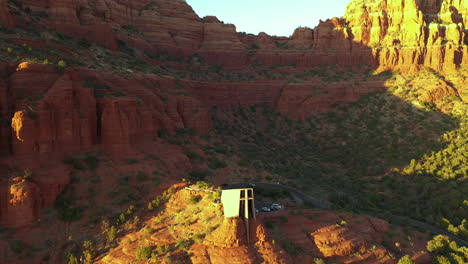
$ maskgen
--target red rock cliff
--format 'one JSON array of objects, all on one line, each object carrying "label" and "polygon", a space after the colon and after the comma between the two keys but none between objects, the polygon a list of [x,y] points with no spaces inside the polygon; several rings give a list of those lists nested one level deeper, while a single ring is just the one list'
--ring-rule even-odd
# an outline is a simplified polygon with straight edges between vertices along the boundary
[{"label": "red rock cliff", "polygon": [[[185,1],[150,0],[126,1],[74,1],[70,0],[38,1],[21,0],[23,7],[28,7],[35,12],[44,12],[48,14],[47,23],[59,31],[78,37],[83,37],[112,49],[117,49],[115,38],[127,35],[128,40],[143,39],[146,44],[138,47],[150,50],[154,48],[164,49],[172,54],[187,55],[197,53],[203,56],[213,64],[229,67],[241,67],[253,62],[269,65],[283,64],[310,67],[322,65],[379,65],[382,70],[397,69],[404,71],[415,71],[421,66],[427,66],[441,72],[454,70],[460,65],[466,65],[468,61],[467,50],[468,40],[466,26],[468,19],[466,14],[468,3],[464,0],[425,1],[415,0],[376,0],[372,1],[354,0],[348,4],[346,13],[343,19],[332,19],[321,23],[314,29],[298,28],[290,38],[269,36],[263,33],[257,36],[236,33],[235,25],[225,24],[214,17],[199,18]],[[258,47],[255,53],[248,52],[251,47]],[[128,31],[129,27],[140,34],[136,35]],[[3,19],[5,24],[12,19]],[[127,41],[133,43],[141,43],[137,41]]]},{"label": "red rock cliff", "polygon": [[428,1],[408,0],[399,1],[387,0],[377,1],[352,1],[348,4],[345,16],[353,36],[353,41],[372,47],[376,52],[380,67],[384,69],[399,69],[405,71],[413,71],[422,66],[427,66],[439,71],[453,71],[458,66],[467,62],[466,58],[468,43],[466,25],[468,17],[466,13],[468,2],[461,0]]}]

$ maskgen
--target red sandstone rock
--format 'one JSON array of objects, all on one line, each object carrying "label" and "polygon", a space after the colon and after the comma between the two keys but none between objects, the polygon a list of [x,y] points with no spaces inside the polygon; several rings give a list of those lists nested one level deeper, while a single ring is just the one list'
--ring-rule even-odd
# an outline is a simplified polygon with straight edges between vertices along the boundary
[{"label": "red sandstone rock", "polygon": [[[10,113],[9,108],[11,107],[9,102],[11,101],[8,91],[7,85],[4,79],[0,79],[0,114],[2,122],[6,124],[9,123],[8,120]],[[10,131],[9,127],[4,125],[0,125],[0,153],[9,153],[9,144],[11,140],[10,137]],[[7,75],[7,70],[8,64],[4,63],[0,63],[0,78]]]},{"label": "red sandstone rock", "polygon": [[309,49],[312,47],[314,38],[314,33],[312,29],[308,28],[297,28],[291,37],[291,39],[288,43],[291,47],[301,49]]},{"label": "red sandstone rock", "polygon": [[52,207],[58,195],[62,193],[62,192],[70,182],[70,178],[71,168],[63,164],[60,164],[53,167],[44,169],[34,173],[31,180],[39,187],[39,193],[41,198],[39,205],[39,209]]},{"label": "red sandstone rock", "polygon": [[101,118],[101,137],[103,146],[108,153],[115,155],[124,155],[132,152],[131,141],[134,137],[138,126],[137,123],[137,102],[133,99],[111,99],[104,102],[102,107],[103,107]]},{"label": "red sandstone rock", "polygon": [[23,140],[21,134],[23,131],[23,127],[25,112],[21,111],[17,111],[12,119],[11,125],[15,133],[16,139],[20,141],[24,141],[24,138]]},{"label": "red sandstone rock", "polygon": [[0,25],[11,28],[15,26],[15,22],[13,17],[10,12],[9,1],[7,0],[0,0]]},{"label": "red sandstone rock", "polygon": [[206,107],[202,105],[199,101],[193,98],[185,96],[179,99],[177,109],[183,121],[184,127],[192,129],[196,132],[200,134],[206,134],[211,130],[213,125],[210,112],[208,111]]},{"label": "red sandstone rock", "polygon": [[17,65],[15,72],[14,72],[9,79],[10,87],[12,91],[15,100],[20,100],[31,99],[36,100],[36,98],[40,98],[55,82],[59,76],[56,69],[53,65],[47,65],[34,63],[24,62]]},{"label": "red sandstone rock", "polygon": [[19,227],[23,227],[28,225],[34,222],[38,213],[40,203],[39,190],[37,186],[33,183],[19,177],[12,179],[9,182],[8,199],[6,206],[6,213],[3,220],[5,226]]},{"label": "red sandstone rock", "polygon": [[246,236],[246,231],[243,219],[237,218],[225,218],[221,226],[214,231],[205,238],[204,244],[212,246],[222,247],[226,248],[233,247],[238,247],[247,243]]},{"label": "red sandstone rock", "polygon": [[70,181],[70,175],[71,169],[64,165],[60,165],[50,168],[33,170],[31,179],[25,179],[21,177],[13,178],[8,181],[0,182],[0,224],[13,227],[23,227],[35,222],[40,210],[41,209],[53,206],[57,196],[63,191]]},{"label": "red sandstone rock", "polygon": [[418,264],[427,264],[432,263],[432,258],[431,254],[427,252],[422,252],[424,253],[417,253],[411,258]]},{"label": "red sandstone rock", "polygon": [[[33,79],[25,79],[14,76],[17,83],[21,83],[24,87],[33,88],[31,93],[35,93],[42,97],[36,104],[31,104],[27,101],[19,101],[16,105],[16,110],[20,111],[18,115],[21,119],[22,126],[20,130],[16,128],[22,140],[14,139],[12,143],[13,147],[13,153],[18,156],[23,156],[48,153],[64,152],[66,153],[89,150],[96,135],[96,105],[94,97],[90,89],[81,87],[74,86],[72,81],[65,75],[61,77],[52,84],[48,81],[49,86],[39,87],[29,83],[36,81]],[[48,90],[44,95],[38,92],[44,91]],[[56,73],[51,78],[56,79]],[[41,90],[36,90],[41,87]]]},{"label": "red sandstone rock", "polygon": [[366,241],[362,238],[352,231],[344,227],[336,226],[329,226],[331,227],[322,228],[311,234],[313,238],[316,245],[320,251],[325,257],[339,256],[348,256],[355,253],[362,253],[367,251],[368,246]]}]

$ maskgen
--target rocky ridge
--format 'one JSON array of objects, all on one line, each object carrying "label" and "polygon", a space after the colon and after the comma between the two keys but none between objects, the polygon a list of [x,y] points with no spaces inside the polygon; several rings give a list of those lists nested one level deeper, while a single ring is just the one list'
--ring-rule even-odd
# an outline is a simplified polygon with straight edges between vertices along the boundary
[{"label": "rocky ridge", "polygon": [[[386,222],[375,218],[350,215],[340,215],[330,212],[310,210],[304,210],[294,216],[290,211],[268,214],[257,214],[258,219],[249,222],[251,232],[249,243],[247,240],[244,221],[239,218],[223,218],[221,204],[214,202],[210,192],[185,189],[183,185],[177,185],[177,190],[162,207],[158,215],[147,220],[142,227],[124,236],[117,246],[101,258],[97,263],[127,263],[131,261],[138,263],[150,263],[157,260],[176,263],[226,263],[227,258],[232,263],[314,263],[314,258],[324,257],[328,260],[343,263],[393,263],[392,254],[382,246],[385,234],[390,232],[391,226]],[[416,252],[425,244],[420,243],[425,236],[416,232],[412,246],[396,244],[400,251],[405,253]],[[426,263],[428,254],[414,254],[415,263]],[[139,253],[144,248],[150,248],[152,254],[148,254],[143,257]],[[172,251],[166,252],[161,249],[170,246]],[[269,224],[269,228],[264,227],[265,222]],[[199,197],[195,202],[192,197]]]},{"label": "rocky ridge", "polygon": [[[248,34],[238,33],[234,25],[225,24],[214,17],[199,18],[185,1],[146,0],[132,1],[81,1],[62,0],[49,2],[39,1],[17,1],[22,9],[29,8],[32,13],[45,14],[44,23],[58,31],[78,37],[82,37],[116,50],[118,45],[115,38],[120,38],[139,46],[139,48],[151,50],[155,48],[164,49],[170,53],[185,56],[197,53],[206,58],[210,63],[221,66],[238,68],[255,62],[270,65],[282,64],[309,67],[324,65],[380,66],[381,70],[398,69],[405,72],[414,72],[424,65],[444,73],[454,71],[458,66],[467,64],[467,28],[466,2],[462,0],[426,1],[413,0],[393,1],[389,0],[369,1],[352,1],[348,4],[345,16],[321,22],[315,29],[299,28],[289,38],[272,36],[262,33],[257,36]],[[9,26],[14,25],[10,15],[6,14],[3,24]]]}]

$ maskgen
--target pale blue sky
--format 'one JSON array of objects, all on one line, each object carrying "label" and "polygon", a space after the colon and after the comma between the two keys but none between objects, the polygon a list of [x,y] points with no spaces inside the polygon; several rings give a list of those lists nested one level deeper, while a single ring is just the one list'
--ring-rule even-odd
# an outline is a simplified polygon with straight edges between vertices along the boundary
[{"label": "pale blue sky", "polygon": [[302,26],[315,27],[318,23],[320,19],[324,20],[334,16],[339,17],[343,15],[345,10],[346,4],[351,0],[185,0],[200,17],[210,15],[214,15],[226,23],[231,23],[236,25],[238,32],[244,32],[257,34],[262,31],[271,35],[284,36],[290,36],[297,27]]}]

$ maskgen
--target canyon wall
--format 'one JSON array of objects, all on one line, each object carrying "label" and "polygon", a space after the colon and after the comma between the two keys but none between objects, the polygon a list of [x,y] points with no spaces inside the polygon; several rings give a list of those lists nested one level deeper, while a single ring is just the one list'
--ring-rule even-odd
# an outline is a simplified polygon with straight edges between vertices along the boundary
[{"label": "canyon wall", "polygon": [[[467,9],[468,3],[464,0],[425,1],[419,0],[375,0],[371,1],[355,0],[349,3],[344,17],[321,22],[315,29],[299,28],[289,37],[275,37],[263,33],[256,35],[237,33],[234,25],[225,24],[214,17],[199,18],[185,1],[149,0],[127,1],[108,0],[92,1],[85,0],[79,1],[66,0],[36,1],[21,0],[22,7],[28,7],[34,12],[47,14],[47,24],[59,31],[77,37],[82,37],[116,50],[115,32],[124,27],[134,30],[139,34],[128,34],[127,38],[140,38],[147,42],[146,49],[154,47],[165,50],[172,54],[183,56],[196,53],[202,55],[212,63],[221,66],[239,68],[254,62],[270,65],[294,65],[300,67],[311,67],[323,65],[362,65],[379,66],[383,70],[397,69],[406,72],[413,72],[423,66],[430,67],[440,72],[448,72],[456,70],[458,66],[468,64]],[[4,16],[3,23],[12,25],[12,21]]]},{"label": "canyon wall", "polygon": [[458,66],[467,64],[468,60],[467,50],[468,40],[467,30],[468,14],[468,2],[463,0],[426,1],[412,0],[383,0],[379,1],[352,1],[348,4],[346,13],[344,17],[347,21],[350,30],[353,34],[353,41],[373,48],[376,52],[379,67],[390,70],[398,69],[404,72],[417,70],[421,66],[426,66],[441,72],[450,72],[456,70]]}]

